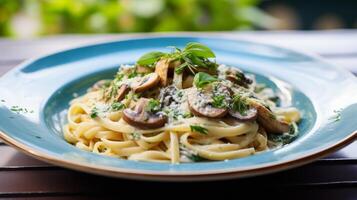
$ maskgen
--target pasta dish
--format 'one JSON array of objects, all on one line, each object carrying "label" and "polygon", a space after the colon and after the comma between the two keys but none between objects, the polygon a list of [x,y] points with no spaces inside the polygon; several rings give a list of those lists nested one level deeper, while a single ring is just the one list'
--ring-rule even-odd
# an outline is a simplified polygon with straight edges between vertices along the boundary
[{"label": "pasta dish", "polygon": [[256,82],[254,75],[246,73],[235,67],[216,63],[214,52],[205,45],[193,42],[188,44],[182,49],[173,46],[171,52],[162,52],[156,51],[147,53],[140,57],[134,65],[122,65],[112,80],[99,80],[82,96],[76,98],[71,101],[67,116],[68,123],[64,125],[64,136],[65,140],[83,150],[114,157],[140,161],[169,162],[173,163],[226,160],[244,157],[287,144],[294,140],[298,133],[298,123],[301,117],[298,109],[293,107],[280,107],[280,99],[277,92],[261,83]]}]

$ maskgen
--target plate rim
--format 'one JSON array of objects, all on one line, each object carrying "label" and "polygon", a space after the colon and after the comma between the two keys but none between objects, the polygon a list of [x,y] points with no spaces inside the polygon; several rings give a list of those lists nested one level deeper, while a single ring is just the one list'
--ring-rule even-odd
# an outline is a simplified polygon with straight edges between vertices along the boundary
[{"label": "plate rim", "polygon": [[112,177],[123,178],[135,180],[167,181],[199,181],[218,180],[249,177],[264,174],[268,174],[293,168],[309,163],[328,154],[338,150],[357,140],[357,130],[348,135],[348,136],[328,147],[320,151],[308,154],[299,158],[281,162],[272,162],[263,166],[248,169],[238,170],[232,169],[218,172],[216,171],[194,172],[182,174],[168,173],[155,173],[151,171],[137,170],[132,171],[117,167],[110,167],[98,166],[91,164],[78,162],[74,162],[57,158],[54,156],[47,155],[38,150],[29,148],[28,146],[11,138],[4,132],[0,131],[0,137],[5,143],[14,147],[27,155],[28,155],[51,164],[87,173]]},{"label": "plate rim", "polygon": [[[172,181],[213,180],[252,176],[257,175],[271,173],[292,168],[306,164],[326,155],[331,152],[335,151],[351,143],[357,139],[357,129],[347,136],[319,151],[312,152],[300,157],[284,161],[278,161],[272,162],[256,167],[248,167],[239,169],[209,170],[203,171],[169,172],[156,172],[149,170],[134,170],[125,168],[104,166],[97,166],[92,164],[75,161],[70,161],[58,158],[54,155],[50,155],[40,151],[10,137],[7,133],[0,131],[0,137],[8,144],[14,147],[24,153],[43,161],[60,166],[88,173],[97,174],[114,177],[118,177],[131,179]],[[121,39],[115,39],[108,41],[80,45],[72,48],[68,48],[39,56],[29,59],[21,63],[3,75],[2,77],[9,75],[18,70],[23,68],[37,60],[68,51],[108,44],[115,42],[127,41],[141,39],[176,38],[190,38],[219,39],[230,40],[238,42],[247,42],[252,44],[261,45],[273,48],[277,48],[305,55],[315,60],[328,65],[341,73],[350,74],[352,79],[352,73],[333,64],[326,61],[318,55],[293,48],[287,48],[283,46],[268,44],[251,40],[232,37],[222,38],[220,34],[210,35],[195,34],[191,35],[185,34],[150,34],[147,36],[137,36]]]}]

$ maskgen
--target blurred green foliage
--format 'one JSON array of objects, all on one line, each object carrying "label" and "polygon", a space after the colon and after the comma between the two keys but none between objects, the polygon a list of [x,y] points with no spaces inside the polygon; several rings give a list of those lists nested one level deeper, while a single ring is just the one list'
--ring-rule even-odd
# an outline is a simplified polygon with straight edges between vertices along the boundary
[{"label": "blurred green foliage", "polygon": [[266,23],[262,23],[268,17],[256,7],[258,0],[0,0],[0,35],[16,35],[14,20],[20,13],[25,20],[31,19],[37,21],[36,24],[40,24],[36,34],[77,33],[101,33],[130,32],[177,31],[212,31],[259,28],[266,28]]}]

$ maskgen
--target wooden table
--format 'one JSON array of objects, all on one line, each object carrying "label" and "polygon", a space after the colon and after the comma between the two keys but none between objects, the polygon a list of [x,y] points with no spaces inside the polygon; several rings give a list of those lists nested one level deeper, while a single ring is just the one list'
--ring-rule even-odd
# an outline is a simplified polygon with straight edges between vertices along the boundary
[{"label": "wooden table", "polygon": [[[172,191],[179,190],[181,195],[188,193],[200,195],[208,192],[217,194],[225,188],[238,194],[247,193],[253,196],[258,194],[246,192],[251,188],[258,188],[271,191],[263,195],[285,196],[289,195],[292,199],[296,198],[317,197],[339,198],[344,197],[351,199],[357,196],[357,141],[347,147],[327,157],[305,166],[275,174],[246,179],[215,182],[195,183],[171,183],[143,182],[109,178],[81,173],[54,166],[34,159],[19,152],[13,148],[0,142],[0,198],[23,199],[91,199],[101,198],[105,195],[113,195],[119,198],[124,191],[138,191],[148,190],[147,194],[156,195],[158,190]],[[267,43],[276,44],[287,47],[313,52],[318,54],[331,62],[357,73],[357,31],[339,30],[341,31],[317,32],[249,32],[211,33],[220,37],[227,37],[252,40]],[[26,59],[71,47],[98,42],[137,37],[142,35],[69,35],[27,40],[0,39],[0,76]],[[196,35],[187,33],[186,35]]]}]

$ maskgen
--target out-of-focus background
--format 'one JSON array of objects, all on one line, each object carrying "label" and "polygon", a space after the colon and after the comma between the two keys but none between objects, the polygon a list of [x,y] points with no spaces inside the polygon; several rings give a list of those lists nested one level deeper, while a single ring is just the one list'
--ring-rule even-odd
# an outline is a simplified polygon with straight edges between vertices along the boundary
[{"label": "out-of-focus background", "polygon": [[344,29],[357,28],[357,0],[230,0],[0,0],[0,37],[29,38],[40,36],[67,33],[112,33],[135,32],[202,31],[253,30],[294,30],[298,29],[307,30]]}]

